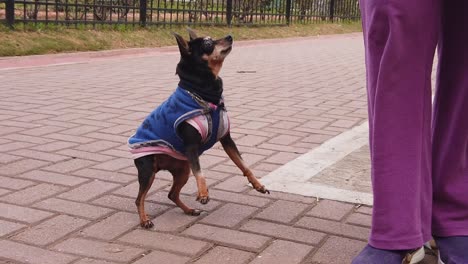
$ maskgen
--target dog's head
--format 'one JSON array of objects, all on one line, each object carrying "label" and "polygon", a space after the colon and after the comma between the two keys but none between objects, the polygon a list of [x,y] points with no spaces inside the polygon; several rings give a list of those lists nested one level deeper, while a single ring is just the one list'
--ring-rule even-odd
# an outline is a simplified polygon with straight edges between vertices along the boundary
[{"label": "dog's head", "polygon": [[223,38],[215,40],[208,36],[204,37],[198,37],[194,31],[188,28],[190,39],[188,42],[182,37],[174,32],[181,55],[181,61],[185,61],[189,63],[195,64],[207,65],[215,76],[218,76],[224,60],[232,49],[233,40],[232,36],[229,35]]}]

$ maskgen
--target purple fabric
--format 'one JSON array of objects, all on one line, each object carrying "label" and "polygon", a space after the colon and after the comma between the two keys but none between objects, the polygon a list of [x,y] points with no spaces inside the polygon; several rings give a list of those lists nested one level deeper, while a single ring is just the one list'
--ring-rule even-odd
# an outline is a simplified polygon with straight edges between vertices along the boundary
[{"label": "purple fabric", "polygon": [[[374,201],[371,235],[369,241],[373,247],[391,250],[417,248],[430,239],[432,234],[444,236],[449,235],[468,235],[468,27],[468,1],[462,0],[443,1],[439,0],[361,0],[360,5],[363,18],[364,40],[366,51],[366,58],[370,135],[370,144]],[[434,114],[431,105],[431,74],[436,46],[439,41],[439,65]]]}]

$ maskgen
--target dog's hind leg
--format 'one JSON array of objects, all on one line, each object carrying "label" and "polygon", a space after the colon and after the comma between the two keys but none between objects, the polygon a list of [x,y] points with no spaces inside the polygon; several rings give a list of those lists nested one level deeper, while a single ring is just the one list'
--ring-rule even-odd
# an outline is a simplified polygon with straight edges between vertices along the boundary
[{"label": "dog's hind leg", "polygon": [[140,219],[140,224],[142,227],[147,229],[153,227],[154,225],[149,218],[145,211],[144,205],[146,196],[154,180],[155,175],[158,171],[157,164],[155,161],[155,155],[149,155],[136,159],[134,162],[136,167],[138,171],[139,191],[137,198],[135,203],[137,207]]},{"label": "dog's hind leg", "polygon": [[190,208],[183,203],[180,199],[180,192],[183,187],[187,182],[190,174],[190,166],[188,162],[183,162],[183,164],[174,169],[169,170],[173,176],[173,184],[169,193],[167,197],[171,200],[187,214],[190,215],[196,216],[200,215],[201,211],[199,210]]},{"label": "dog's hind leg", "polygon": [[225,151],[230,158],[242,172],[244,176],[246,176],[248,180],[252,185],[255,190],[262,193],[271,193],[265,187],[265,186],[261,184],[248,167],[243,160],[239,151],[235,143],[231,137],[229,133],[219,140],[220,141]]}]

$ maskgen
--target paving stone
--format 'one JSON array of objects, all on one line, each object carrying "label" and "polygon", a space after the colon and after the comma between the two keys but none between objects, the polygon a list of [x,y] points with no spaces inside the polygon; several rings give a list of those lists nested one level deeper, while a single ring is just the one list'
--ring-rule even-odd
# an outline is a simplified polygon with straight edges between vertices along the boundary
[{"label": "paving stone", "polygon": [[119,240],[129,243],[134,244],[148,248],[178,253],[189,256],[193,256],[198,254],[208,248],[210,244],[206,242],[184,237],[164,233],[147,231],[143,230],[137,229],[119,238]]},{"label": "paving stone", "polygon": [[72,264],[117,264],[116,262],[112,262],[101,260],[92,259],[88,258],[84,258]]},{"label": "paving stone", "polygon": [[[128,138],[131,134],[132,133],[127,134],[127,136],[122,135],[118,135],[103,133],[97,132],[93,132],[85,135],[86,137],[95,139],[99,139],[108,141],[112,141],[120,143],[125,142],[127,142]],[[130,157],[130,154],[128,150],[127,153],[127,157]],[[137,125],[138,124],[135,124],[135,129]]]},{"label": "paving stone", "polygon": [[145,251],[141,249],[133,247],[112,243],[100,242],[86,239],[78,238],[71,238],[54,246],[53,248],[61,252],[65,252],[80,255],[104,259],[112,261],[129,261],[140,255]]},{"label": "paving stone", "polygon": [[25,131],[29,130],[27,129],[15,127],[4,127],[6,128],[2,128],[1,132],[0,130],[0,135],[5,135],[9,134],[16,133],[24,131]]},{"label": "paving stone", "polygon": [[96,153],[101,152],[101,151],[117,147],[123,143],[119,143],[108,141],[96,141],[91,143],[85,144],[83,144],[76,148],[78,150]]},{"label": "paving stone", "polygon": [[306,153],[310,151],[310,149],[302,147],[295,147],[291,146],[279,145],[267,143],[264,143],[260,145],[257,147],[264,149],[277,151],[286,152],[297,154],[302,154]]},{"label": "paving stone", "polygon": [[83,144],[95,141],[95,139],[85,137],[81,136],[72,135],[68,135],[57,133],[52,134],[44,135],[44,137],[61,141],[66,141],[75,143],[79,143]]},{"label": "paving stone", "polygon": [[0,188],[0,196],[2,196],[6,194],[11,192],[11,191],[6,189]]},{"label": "paving stone", "polygon": [[311,209],[307,214],[308,215],[317,217],[330,219],[338,221],[340,220],[352,210],[353,206],[352,204],[348,204],[335,201],[327,200],[321,200],[318,204]]},{"label": "paving stone", "polygon": [[0,217],[17,221],[29,223],[33,223],[44,219],[53,215],[52,213],[47,212],[39,210],[13,205],[2,203],[0,203]]},{"label": "paving stone", "polygon": [[11,151],[15,151],[19,149],[25,149],[35,145],[35,144],[30,143],[26,142],[10,142],[12,143],[1,144],[0,147],[0,152],[5,153]]},{"label": "paving stone", "polygon": [[36,184],[35,182],[13,178],[0,176],[0,187],[10,189],[17,190],[25,188]]},{"label": "paving stone", "polygon": [[78,177],[57,173],[46,171],[39,170],[35,170],[19,175],[18,176],[18,177],[32,180],[36,180],[49,183],[62,185],[69,186],[73,186],[89,181],[89,179]]},{"label": "paving stone", "polygon": [[72,159],[70,160],[69,160],[53,164],[53,165],[44,168],[42,169],[60,173],[65,173],[73,171],[87,167],[89,167],[96,163],[96,162],[80,159]]},{"label": "paving stone", "polygon": [[350,224],[358,225],[366,227],[371,227],[372,217],[369,215],[356,213],[352,213],[347,219],[346,222]]},{"label": "paving stone", "polygon": [[255,217],[258,218],[273,221],[288,223],[300,215],[308,206],[308,205],[295,202],[285,201],[280,200],[275,202],[260,213]]},{"label": "paving stone", "polygon": [[348,120],[338,120],[334,122],[329,126],[344,128],[352,128],[357,123],[356,121]]},{"label": "paving stone", "polygon": [[248,135],[236,140],[236,145],[243,146],[256,146],[269,139],[266,137],[252,135]]},{"label": "paving stone", "polygon": [[0,237],[9,234],[18,230],[25,227],[27,226],[25,225],[13,222],[1,220],[0,218]]},{"label": "paving stone", "polygon": [[59,141],[55,141],[57,142],[53,142],[37,146],[32,148],[33,149],[40,151],[47,152],[54,152],[59,150],[73,147],[79,144],[69,142]]},{"label": "paving stone", "polygon": [[[95,200],[91,203],[98,205],[115,209],[122,211],[132,212],[133,213],[138,212],[135,203],[135,198],[129,198],[112,195],[106,195]],[[146,213],[151,216],[159,215],[168,210],[171,207],[164,205],[146,201],[145,206]]]},{"label": "paving stone", "polygon": [[0,198],[1,201],[7,202],[15,204],[24,205],[30,204],[43,199],[61,192],[66,190],[66,188],[61,186],[42,183],[43,184],[36,185],[7,195]]},{"label": "paving stone", "polygon": [[281,263],[296,264],[302,263],[302,261],[313,249],[313,247],[305,245],[292,242],[279,240],[275,240],[250,263],[254,264],[269,263]]},{"label": "paving stone", "polygon": [[253,253],[235,249],[224,247],[218,246],[209,251],[209,252],[193,263],[200,264],[216,264],[220,263],[227,264],[233,264],[246,263],[255,256]]},{"label": "paving stone", "polygon": [[18,161],[1,166],[0,167],[0,174],[11,176],[11,175],[15,175],[19,174],[41,167],[45,166],[50,163],[43,161],[31,159],[23,159]]},{"label": "paving stone", "polygon": [[356,211],[357,212],[369,215],[372,215],[372,207],[364,206],[359,207]]},{"label": "paving stone", "polygon": [[105,208],[82,203],[75,202],[59,199],[53,198],[48,199],[35,204],[32,206],[39,208],[72,215],[77,216],[83,217],[91,219],[96,219],[112,212],[113,210]]},{"label": "paving stone", "polygon": [[12,154],[29,158],[47,161],[53,162],[57,162],[69,159],[69,157],[64,156],[51,153],[43,152],[30,149],[21,149],[23,150],[19,150],[11,152]]},{"label": "paving stone", "polygon": [[37,113],[35,114],[29,114],[15,119],[20,122],[28,122],[35,121],[43,119],[46,119],[54,116],[50,115],[49,115]]},{"label": "paving stone", "polygon": [[58,196],[60,198],[84,202],[106,193],[111,190],[119,187],[120,185],[113,183],[98,180],[94,180],[94,181],[84,184],[72,190],[62,194]]},{"label": "paving stone", "polygon": [[339,237],[335,237],[331,236],[325,243],[314,255],[311,260],[314,263],[340,264],[345,263],[351,263],[352,259],[363,249],[366,244],[365,242]]},{"label": "paving stone", "polygon": [[[181,194],[191,195],[195,195],[198,193],[198,189],[195,177],[190,177],[188,181],[184,186],[181,191]],[[216,180],[206,178],[206,184],[209,190],[211,187],[215,181]],[[168,186],[165,188],[168,192],[171,188],[171,186]]]},{"label": "paving stone", "polygon": [[32,136],[40,136],[57,132],[65,129],[61,127],[49,126],[46,125],[41,127],[30,129],[23,131],[20,133]]},{"label": "paving stone", "polygon": [[300,137],[288,135],[279,135],[269,140],[268,142],[272,144],[286,145],[290,145],[295,142],[302,138]]},{"label": "paving stone", "polygon": [[60,215],[50,219],[49,219],[18,234],[11,238],[12,239],[40,246],[44,246],[55,241],[80,228],[89,223],[89,221],[82,219],[65,215]]},{"label": "paving stone", "polygon": [[234,227],[255,213],[259,208],[254,207],[236,204],[227,203],[201,220],[200,222],[208,224],[216,225],[226,227]]},{"label": "paving stone", "polygon": [[10,134],[2,137],[5,138],[10,139],[16,141],[27,142],[37,144],[43,144],[48,143],[53,141],[52,139],[48,139],[41,137],[24,135],[20,134]]},{"label": "paving stone", "polygon": [[267,159],[266,158],[266,162],[280,164],[284,164],[297,158],[301,155],[300,154],[285,152],[279,152]]},{"label": "paving stone", "polygon": [[133,160],[132,160],[128,158],[118,158],[103,162],[102,162],[92,168],[97,169],[111,171],[117,171],[124,168],[131,166],[134,166]]},{"label": "paving stone", "polygon": [[89,169],[85,169],[73,172],[73,175],[75,175],[89,178],[98,179],[105,181],[108,181],[120,183],[127,183],[135,181],[137,181],[137,175],[131,175],[123,173],[99,170],[88,168]]},{"label": "paving stone", "polygon": [[200,217],[188,215],[183,212],[180,208],[176,207],[155,218],[152,222],[155,224],[154,228],[155,230],[168,232],[175,231],[179,231],[183,230],[199,219]]},{"label": "paving stone", "polygon": [[208,240],[227,246],[234,247],[241,249],[253,251],[259,251],[263,246],[270,238],[264,236],[238,231],[216,227],[205,225],[197,224],[192,226],[183,232],[181,233],[190,236]]},{"label": "paving stone", "polygon": [[[242,153],[241,156],[244,161],[245,164],[250,167],[261,162],[262,161],[266,158],[266,156],[249,153]],[[238,169],[237,174],[238,175],[242,175],[242,173],[240,169]],[[229,159],[228,164],[229,164],[235,165],[234,164],[231,159],[230,161]]]},{"label": "paving stone", "polygon": [[[138,181],[136,181],[116,190],[113,193],[124,196],[133,197],[131,198],[136,198],[137,195],[139,190],[139,185]],[[148,193],[147,197],[148,197],[153,193],[158,190],[168,187],[171,183],[171,182],[164,180],[156,178],[154,181],[152,186]],[[166,199],[168,199],[167,196],[166,194]]]},{"label": "paving stone", "polygon": [[360,227],[322,219],[309,217],[304,217],[296,223],[296,226],[305,228],[312,229],[322,232],[351,237],[352,238],[367,240],[371,231],[367,228]]},{"label": "paving stone", "polygon": [[40,264],[67,264],[78,258],[74,256],[48,250],[23,244],[5,240],[0,240],[0,257],[6,258],[23,263]]},{"label": "paving stone", "polygon": [[248,181],[246,177],[242,176],[234,176],[214,186],[216,187],[213,188],[234,192],[239,192],[237,193],[243,192],[249,188],[248,184],[247,186]]},{"label": "paving stone", "polygon": [[101,127],[87,125],[83,125],[75,128],[73,128],[61,131],[60,133],[65,134],[73,135],[77,136],[89,133],[103,128]]},{"label": "paving stone", "polygon": [[188,263],[190,259],[189,257],[181,256],[174,254],[155,250],[154,251],[135,262],[133,263],[136,264],[154,264],[159,263],[164,264],[162,263],[175,264],[181,264]]},{"label": "paving stone", "polygon": [[216,190],[209,190],[211,199],[213,199],[236,203],[244,204],[257,207],[263,207],[269,203],[271,201],[268,199],[262,198],[254,196],[247,195]]},{"label": "paving stone", "polygon": [[5,164],[13,162],[19,160],[24,159],[24,157],[16,156],[9,154],[11,155],[0,155],[0,165],[3,164]]},{"label": "paving stone", "polygon": [[67,157],[65,156],[76,158],[85,159],[99,162],[103,162],[112,159],[113,157],[96,153],[86,152],[87,151],[82,151],[71,149],[67,149],[57,152],[57,154]]},{"label": "paving stone", "polygon": [[222,164],[220,164],[215,166],[209,169],[215,172],[218,171],[219,171],[223,173],[228,173],[232,175],[239,175],[239,169],[234,165],[226,165],[226,163]]},{"label": "paving stone", "polygon": [[[271,199],[282,200],[297,202],[299,202],[305,204],[312,205],[316,203],[316,198],[314,197],[308,197],[300,195],[288,193],[278,192],[272,192],[267,196]],[[263,197],[266,195],[264,194],[252,189],[252,190],[247,193],[250,195]]]},{"label": "paving stone", "polygon": [[267,236],[289,240],[315,245],[320,243],[325,236],[325,234],[320,232],[284,225],[267,222],[263,221],[255,220],[251,220],[245,224],[241,228],[241,230],[247,231],[260,234]]},{"label": "paving stone", "polygon": [[111,240],[120,235],[134,228],[139,225],[139,218],[136,212],[132,214],[124,212],[119,212],[115,214],[110,216],[109,216],[90,226],[82,230],[81,234],[85,236],[92,237],[104,240]]},{"label": "paving stone", "polygon": [[[196,196],[193,196],[181,195],[180,198],[188,207],[201,210],[210,212],[218,208],[221,203],[217,201],[213,200],[210,200],[208,204],[202,204],[197,201],[196,200]],[[165,201],[170,204],[173,205],[172,201],[168,200],[168,198],[166,198]],[[163,202],[162,196],[159,201]],[[157,193],[151,197],[156,197]],[[167,197],[167,193],[166,195],[164,197]]]}]

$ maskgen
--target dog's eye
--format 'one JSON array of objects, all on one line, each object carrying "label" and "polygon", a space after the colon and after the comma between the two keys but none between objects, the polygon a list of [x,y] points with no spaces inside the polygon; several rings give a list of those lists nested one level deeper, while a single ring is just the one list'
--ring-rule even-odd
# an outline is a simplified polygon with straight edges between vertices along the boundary
[{"label": "dog's eye", "polygon": [[213,49],[213,40],[209,39],[204,39],[203,46],[204,51],[207,52],[211,52]]}]

